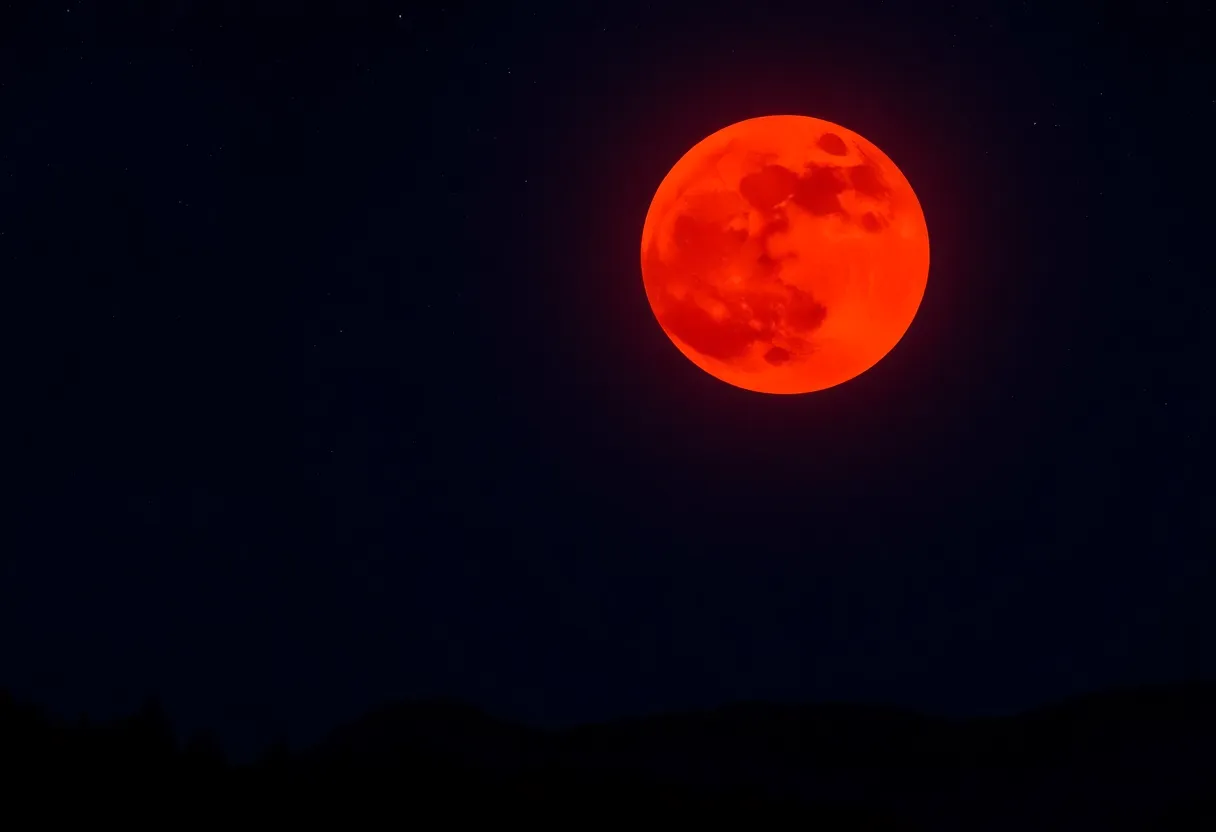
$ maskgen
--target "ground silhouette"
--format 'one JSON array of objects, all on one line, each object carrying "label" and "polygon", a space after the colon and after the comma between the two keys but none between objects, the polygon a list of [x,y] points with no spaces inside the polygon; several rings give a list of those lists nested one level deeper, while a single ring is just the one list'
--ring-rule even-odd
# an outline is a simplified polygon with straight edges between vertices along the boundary
[{"label": "ground silhouette", "polygon": [[738,822],[757,827],[831,830],[1195,830],[1216,828],[1216,684],[1193,684],[1122,690],[1084,697],[1010,717],[954,720],[871,706],[744,703],[718,709],[545,731],[505,722],[459,702],[412,702],[383,707],[342,727],[317,746],[293,752],[275,745],[252,765],[230,764],[218,744],[204,736],[180,742],[167,715],[153,700],[129,717],[107,724],[55,720],[40,709],[0,692],[0,791],[10,812],[38,811],[40,817],[165,823],[330,821],[350,828],[418,825],[436,828],[485,820],[551,826],[611,821]]}]

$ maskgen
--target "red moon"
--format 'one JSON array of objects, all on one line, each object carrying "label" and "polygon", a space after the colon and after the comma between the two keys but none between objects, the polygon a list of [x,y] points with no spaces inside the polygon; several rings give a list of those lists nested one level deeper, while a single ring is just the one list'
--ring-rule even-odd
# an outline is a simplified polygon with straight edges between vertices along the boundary
[{"label": "red moon", "polygon": [[929,239],[924,215],[911,185],[889,157],[865,138],[842,126],[812,117],[782,115],[746,119],[711,134],[686,153],[661,182],[647,213],[641,239],[642,276],[648,300],[661,327],[687,359],[722,381],[754,392],[789,394],[817,391],[846,382],[875,365],[897,344],[914,319],[925,291],[929,266]]}]

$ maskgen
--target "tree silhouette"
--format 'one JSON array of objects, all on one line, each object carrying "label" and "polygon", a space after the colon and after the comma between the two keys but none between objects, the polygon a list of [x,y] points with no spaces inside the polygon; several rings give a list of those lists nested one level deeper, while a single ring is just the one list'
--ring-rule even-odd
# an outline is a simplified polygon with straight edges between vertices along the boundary
[{"label": "tree silhouette", "polygon": [[[1189,831],[1216,828],[1216,761],[1203,750],[1216,746],[1216,687],[1197,687],[1093,698],[1008,718],[958,723],[857,708],[754,706],[596,726],[556,734],[494,723],[472,709],[406,706],[379,710],[314,748],[294,751],[278,739],[250,766],[232,765],[214,736],[201,732],[180,745],[164,707],[151,697],[135,713],[105,725],[84,718],[60,721],[0,690],[0,792],[12,817],[33,810],[47,823],[85,810],[96,820],[160,824],[230,822],[234,816],[266,824],[421,825],[438,816],[451,825],[484,821],[546,825],[660,820],[681,826],[722,823],[843,830],[986,829],[1011,828]],[[813,795],[801,786],[834,783]],[[487,747],[504,753],[486,758]]]}]

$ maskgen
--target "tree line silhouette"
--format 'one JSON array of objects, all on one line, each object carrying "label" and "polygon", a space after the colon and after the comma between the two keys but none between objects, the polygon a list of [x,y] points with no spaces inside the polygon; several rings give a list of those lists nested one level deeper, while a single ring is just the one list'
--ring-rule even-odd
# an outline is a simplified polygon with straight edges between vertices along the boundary
[{"label": "tree line silhouette", "polygon": [[494,719],[458,702],[413,702],[384,707],[340,728],[315,747],[291,751],[282,743],[272,745],[253,763],[236,765],[207,734],[179,741],[168,714],[154,699],[125,718],[106,723],[59,719],[0,690],[0,798],[17,817],[140,821],[165,823],[322,821],[362,825],[443,828],[465,822],[522,822],[545,826],[607,822],[744,823],[752,827],[830,830],[1216,829],[1216,685],[1195,684],[1110,692],[1004,718],[950,720],[872,706],[743,704],[718,709],[544,731]]}]

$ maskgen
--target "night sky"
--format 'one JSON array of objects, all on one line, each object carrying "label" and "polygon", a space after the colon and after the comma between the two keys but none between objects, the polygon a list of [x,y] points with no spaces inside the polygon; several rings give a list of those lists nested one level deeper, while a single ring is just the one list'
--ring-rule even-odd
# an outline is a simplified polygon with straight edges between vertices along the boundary
[{"label": "night sky", "polygon": [[[69,716],[116,717],[156,694],[184,732],[211,729],[240,754],[280,737],[305,745],[376,704],[417,697],[455,696],[508,718],[549,726],[748,700],[881,702],[955,715],[1008,712],[1107,687],[1216,675],[1213,539],[1211,313],[1216,74],[1206,38],[1216,22],[1200,3],[1080,3],[502,4],[63,2],[0,11],[0,266],[4,291],[7,520],[0,541],[0,686]],[[848,126],[883,148],[915,187],[929,226],[932,266],[921,310],[903,340],[879,365],[843,386],[804,396],[762,396],[720,383],[682,357],[655,322],[642,287],[640,233],[653,191],[679,156],[707,134],[745,117],[808,114]]]}]

